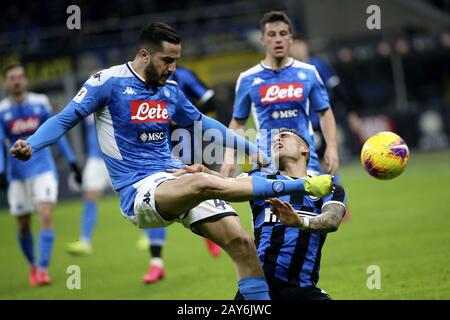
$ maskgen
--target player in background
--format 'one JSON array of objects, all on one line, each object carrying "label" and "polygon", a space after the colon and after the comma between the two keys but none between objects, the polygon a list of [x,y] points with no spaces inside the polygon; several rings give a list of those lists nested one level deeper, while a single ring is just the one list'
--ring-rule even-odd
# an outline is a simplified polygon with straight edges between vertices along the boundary
[{"label": "player in background", "polygon": [[66,249],[70,254],[79,255],[92,254],[92,236],[96,225],[98,214],[98,202],[104,190],[111,186],[111,182],[105,165],[102,156],[96,133],[94,116],[91,114],[83,120],[83,125],[85,136],[85,143],[87,154],[87,158],[83,173],[83,182],[82,187],[84,203],[83,206],[83,211],[81,219],[81,233],[78,241],[68,243]]},{"label": "player in background", "polygon": [[[327,233],[337,231],[345,211],[345,192],[341,186],[335,185],[332,193],[322,198],[310,196],[304,193],[280,196],[276,198],[251,200],[250,205],[252,210],[255,241],[258,253],[269,287],[271,299],[276,300],[327,300],[331,299],[329,295],[318,287],[319,273],[322,247],[326,239]],[[272,157],[278,165],[277,172],[269,174],[256,170],[240,176],[252,176],[264,179],[293,180],[307,176],[307,166],[310,156],[310,150],[306,140],[291,129],[281,128],[272,141]],[[213,175],[221,175],[200,165],[195,165],[179,169],[174,175],[181,176],[185,173],[191,173],[201,172]],[[238,292],[235,299],[242,299],[242,294]]]},{"label": "player in background", "polygon": [[54,143],[63,135],[91,113],[95,113],[97,133],[103,157],[115,190],[119,193],[121,213],[138,228],[155,228],[167,226],[177,221],[196,233],[208,238],[219,245],[230,255],[236,266],[239,290],[245,299],[269,299],[268,289],[252,238],[243,230],[236,213],[226,201],[246,201],[288,194],[297,194],[303,191],[316,196],[324,196],[332,192],[331,176],[327,175],[290,181],[268,180],[257,177],[247,177],[236,179],[227,179],[204,174],[188,175],[177,177],[166,171],[180,168],[173,161],[168,141],[170,121],[187,128],[200,123],[202,132],[213,128],[222,135],[222,145],[241,150],[264,165],[268,163],[268,158],[253,144],[228,130],[220,123],[200,113],[185,96],[178,86],[167,78],[176,70],[176,64],[181,55],[181,41],[176,31],[169,25],[157,22],[144,27],[139,37],[137,53],[133,61],[103,70],[90,77],[77,94],[61,112],[48,120],[27,140],[18,139],[9,151],[18,159],[27,161],[41,149]]},{"label": "player in background", "polygon": [[[343,85],[341,80],[331,65],[324,60],[318,57],[310,56],[308,44],[304,41],[300,39],[295,39],[290,50],[290,55],[295,59],[315,66],[320,76],[324,82],[332,97],[341,101],[346,109],[346,118],[350,129],[358,138],[360,135],[360,119],[354,108],[355,104],[350,97]],[[311,112],[310,117],[314,132],[316,150],[320,159],[322,160],[326,146],[320,126],[319,118],[316,112]],[[343,220],[348,220],[352,217],[348,208]],[[335,183],[341,184],[340,178],[339,174],[335,174]]]},{"label": "player in background", "polygon": [[[214,98],[214,91],[204,85],[194,72],[184,67],[177,67],[176,71],[168,79],[176,81],[181,91],[185,94],[187,99],[195,104],[198,108],[200,112],[204,113],[214,111],[215,107]],[[149,263],[148,271],[143,278],[143,283],[154,283],[163,279],[165,274],[162,253],[166,238],[166,228],[154,228],[145,230],[146,236],[141,237],[138,242],[138,247],[142,249],[148,249],[151,257]],[[186,150],[188,157],[184,157],[180,160],[187,162],[187,164],[191,164],[196,157],[193,150],[203,151],[202,144],[194,148],[193,143],[200,143],[192,138],[190,152]],[[219,256],[221,252],[221,248],[213,242],[205,238],[205,240],[209,253],[214,257]],[[174,124],[171,129],[174,130],[178,127]],[[201,159],[201,157],[196,158]]]},{"label": "player in background", "polygon": [[[311,160],[308,165],[308,172],[313,175],[317,175],[321,170],[318,157],[314,149],[313,133],[310,118],[310,112],[318,112],[320,119],[320,124],[327,144],[327,148],[324,155],[324,171],[334,174],[338,168],[339,162],[336,138],[336,125],[326,89],[315,67],[309,64],[295,60],[289,56],[289,50],[293,40],[292,25],[289,18],[284,12],[276,11],[265,13],[260,22],[260,26],[262,34],[261,43],[266,49],[266,56],[259,64],[240,74],[236,84],[236,93],[233,111],[233,117],[229,125],[229,129],[235,132],[243,131],[247,120],[252,111],[258,132],[257,142],[259,147],[270,155],[270,142],[272,138],[272,130],[284,127],[294,129],[305,138],[311,147]],[[221,171],[224,176],[231,176],[235,173],[234,153],[227,149]]]},{"label": "player in background", "polygon": [[[3,146],[0,150],[0,183],[4,189],[9,182],[8,193],[8,200],[11,214],[17,219],[17,239],[21,249],[31,267],[29,282],[31,286],[46,285],[52,283],[48,272],[55,236],[53,221],[53,209],[57,200],[58,188],[58,180],[55,163],[49,148],[45,148],[36,152],[32,160],[28,162],[23,162],[9,156],[5,165],[4,161]],[[26,139],[36,131],[40,125],[52,116],[51,106],[48,97],[43,94],[38,94],[26,91],[28,82],[23,65],[13,64],[6,68],[4,74],[5,79],[4,83],[8,96],[0,102],[0,141],[13,145],[18,139]],[[77,182],[81,184],[81,173],[78,167],[73,153],[65,137],[63,137],[57,141],[57,146],[68,162]],[[40,229],[38,237],[39,259],[37,262],[34,247],[34,240],[31,228],[31,214],[37,210],[39,214]]]}]

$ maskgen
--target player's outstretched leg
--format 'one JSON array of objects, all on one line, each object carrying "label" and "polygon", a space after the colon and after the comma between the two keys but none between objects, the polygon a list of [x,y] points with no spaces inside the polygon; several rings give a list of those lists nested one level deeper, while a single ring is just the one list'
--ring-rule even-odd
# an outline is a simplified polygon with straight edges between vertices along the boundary
[{"label": "player's outstretched leg", "polygon": [[159,281],[163,279],[165,275],[164,266],[162,256],[162,250],[165,243],[166,235],[166,228],[152,228],[150,229],[145,229],[147,236],[149,245],[148,246],[151,258],[149,263],[148,272],[144,275],[143,280],[144,283],[154,283]]},{"label": "player's outstretched leg", "polygon": [[41,229],[39,233],[39,257],[40,257],[38,266],[37,277],[39,285],[46,285],[51,284],[51,279],[48,274],[48,268],[50,263],[53,247],[55,235],[53,228],[52,216],[53,210],[53,203],[40,203],[38,207],[39,207],[39,211],[40,225]]},{"label": "player's outstretched leg", "polygon": [[241,202],[248,201],[253,199],[275,197],[288,194],[297,193],[304,191],[316,196],[322,197],[332,192],[332,177],[329,175],[323,175],[311,178],[307,178],[292,180],[272,180],[259,177],[245,177],[233,179],[229,178],[223,178],[209,174],[203,173],[197,173],[190,175],[183,175],[178,179],[165,181],[156,187],[155,202],[158,211],[164,219],[169,220],[178,218],[180,214],[185,213],[199,204],[199,203],[209,199],[220,199],[232,202]]},{"label": "player's outstretched leg", "polygon": [[28,280],[31,286],[38,286],[37,274],[37,270],[35,264],[34,243],[30,225],[31,221],[31,214],[26,214],[21,216],[17,217],[17,224],[18,228],[17,233],[17,239],[22,252],[27,260],[30,266],[30,272]]},{"label": "player's outstretched leg", "polygon": [[248,300],[269,300],[268,286],[263,273],[257,253],[255,245],[252,237],[244,231],[237,216],[227,216],[213,222],[206,222],[195,226],[196,231],[221,246],[229,255],[237,266],[239,292]]}]

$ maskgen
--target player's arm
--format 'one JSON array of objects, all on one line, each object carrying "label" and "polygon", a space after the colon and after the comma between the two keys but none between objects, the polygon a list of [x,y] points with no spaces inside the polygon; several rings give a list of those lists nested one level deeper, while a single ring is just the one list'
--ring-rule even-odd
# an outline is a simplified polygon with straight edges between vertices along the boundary
[{"label": "player's arm", "polygon": [[312,109],[319,114],[321,128],[326,144],[326,148],[324,156],[325,171],[328,173],[334,174],[338,168],[339,162],[336,134],[336,125],[333,112],[330,106],[328,94],[324,84],[317,71],[318,70],[314,70],[313,83],[309,98]]},{"label": "player's arm", "polygon": [[32,153],[55,143],[69,130],[90,114],[105,106],[111,95],[112,82],[108,80],[112,78],[108,70],[104,70],[95,74],[85,83],[81,89],[68,105],[58,114],[48,119],[45,123],[41,125],[35,133],[26,140],[17,140],[10,150],[12,156],[20,160],[26,161],[30,159]]},{"label": "player's arm", "polygon": [[7,187],[6,166],[5,156],[4,151],[5,147],[4,143],[5,139],[5,135],[4,128],[2,123],[0,123],[0,189],[6,189]]},{"label": "player's arm", "polygon": [[271,211],[276,215],[281,222],[288,226],[300,228],[300,229],[318,233],[327,233],[337,231],[345,213],[345,190],[340,186],[335,186],[333,193],[323,199],[324,203],[325,203],[321,210],[321,213],[313,218],[301,217],[292,206],[289,202],[283,201],[277,198],[271,198],[266,202],[272,205]]},{"label": "player's arm", "polygon": [[320,119],[320,124],[323,136],[326,142],[326,149],[324,157],[325,163],[325,170],[329,173],[334,174],[338,168],[339,164],[338,150],[336,134],[336,124],[333,112],[331,108],[327,108],[324,112],[319,113]]}]

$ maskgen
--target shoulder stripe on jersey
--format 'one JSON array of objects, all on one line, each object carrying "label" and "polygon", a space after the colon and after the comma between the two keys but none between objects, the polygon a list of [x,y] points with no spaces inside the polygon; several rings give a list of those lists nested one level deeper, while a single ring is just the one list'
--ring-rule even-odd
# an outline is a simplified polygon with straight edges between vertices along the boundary
[{"label": "shoulder stripe on jersey", "polygon": [[340,201],[334,201],[330,200],[330,201],[325,202],[322,207],[322,208],[327,205],[330,204],[336,204],[341,205],[345,208],[346,207],[344,203]]},{"label": "shoulder stripe on jersey", "polygon": [[259,64],[241,73],[238,78],[236,84],[236,89],[235,87],[236,93],[240,85],[240,84],[243,78],[264,70],[264,68]]},{"label": "shoulder stripe on jersey", "polygon": [[115,135],[112,118],[110,113],[108,107],[104,107],[95,114],[97,131],[99,144],[102,152],[107,155],[115,159],[121,160],[123,159],[116,141]]},{"label": "shoulder stripe on jersey", "polygon": [[318,81],[323,85],[325,85],[324,84],[315,66],[307,63],[296,60],[295,61],[292,67],[308,69],[313,71]]}]

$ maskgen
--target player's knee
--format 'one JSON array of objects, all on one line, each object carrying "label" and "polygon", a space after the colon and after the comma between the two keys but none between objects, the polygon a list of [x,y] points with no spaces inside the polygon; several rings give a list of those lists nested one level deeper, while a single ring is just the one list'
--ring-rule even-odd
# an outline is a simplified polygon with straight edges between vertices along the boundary
[{"label": "player's knee", "polygon": [[19,220],[18,227],[18,233],[21,235],[26,235],[30,234],[31,231],[30,222],[26,220]]},{"label": "player's knee", "polygon": [[231,239],[226,245],[226,249],[241,257],[252,255],[255,253],[255,245],[252,237],[246,233],[242,232]]}]

